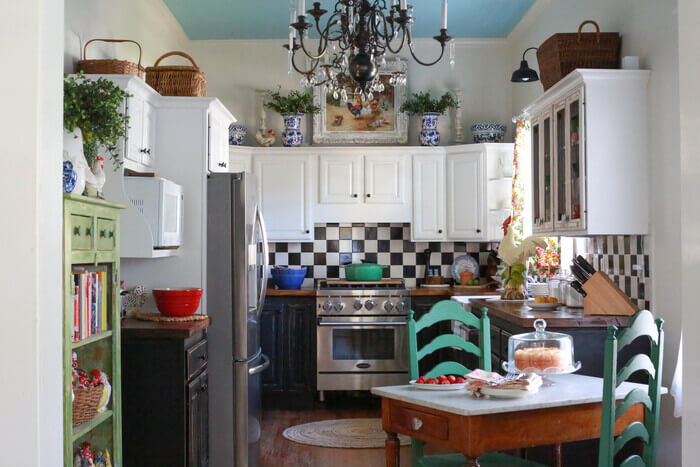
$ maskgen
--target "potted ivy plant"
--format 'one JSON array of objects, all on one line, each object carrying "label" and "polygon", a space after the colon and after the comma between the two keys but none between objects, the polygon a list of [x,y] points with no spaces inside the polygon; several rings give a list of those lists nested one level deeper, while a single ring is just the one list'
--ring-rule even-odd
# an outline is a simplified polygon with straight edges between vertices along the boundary
[{"label": "potted ivy plant", "polygon": [[313,101],[313,96],[309,93],[304,93],[297,91],[292,91],[286,96],[282,95],[279,89],[277,91],[269,93],[269,100],[264,103],[265,107],[282,115],[284,123],[284,130],[282,133],[282,142],[284,146],[300,146],[303,141],[303,136],[301,130],[301,121],[304,115],[309,114],[315,114],[320,111],[320,107],[316,106]]},{"label": "potted ivy plant", "polygon": [[[122,163],[118,149],[119,138],[126,137],[129,117],[123,111],[123,102],[130,95],[111,81],[101,78],[96,80],[90,79],[80,74],[64,77],[64,126],[66,137],[64,137],[64,148],[76,145],[68,139],[82,139],[82,154],[72,156],[72,158],[83,157],[89,168],[86,174],[88,187],[93,184],[98,194],[104,182],[104,175],[101,171],[103,157],[100,153],[107,155],[113,160],[115,171]],[[73,166],[82,166],[81,161],[74,161]]]},{"label": "potted ivy plant", "polygon": [[401,105],[400,112],[405,112],[411,115],[422,115],[420,138],[420,142],[422,146],[435,146],[439,145],[440,139],[439,131],[437,130],[438,118],[448,110],[458,108],[458,103],[452,94],[447,92],[439,98],[433,98],[429,92],[414,94]]}]

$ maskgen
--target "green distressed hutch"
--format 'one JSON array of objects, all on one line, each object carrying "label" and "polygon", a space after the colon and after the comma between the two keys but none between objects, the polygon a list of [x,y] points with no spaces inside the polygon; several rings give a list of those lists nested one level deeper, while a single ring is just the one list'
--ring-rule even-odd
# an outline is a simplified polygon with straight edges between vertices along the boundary
[{"label": "green distressed hutch", "polygon": [[[84,441],[90,442],[96,450],[108,449],[114,466],[122,466],[122,446],[120,332],[119,269],[120,265],[119,244],[119,211],[127,206],[89,197],[72,194],[64,194],[63,222],[64,226],[63,239],[64,250],[63,261],[64,308],[63,347],[63,371],[64,466],[72,466],[75,452]],[[107,330],[77,342],[72,341],[73,319],[73,268],[106,271],[109,288],[107,292]],[[108,375],[112,388],[111,399],[107,410],[86,423],[72,427],[71,368],[71,353],[76,351],[80,366],[88,372],[98,367]]]}]

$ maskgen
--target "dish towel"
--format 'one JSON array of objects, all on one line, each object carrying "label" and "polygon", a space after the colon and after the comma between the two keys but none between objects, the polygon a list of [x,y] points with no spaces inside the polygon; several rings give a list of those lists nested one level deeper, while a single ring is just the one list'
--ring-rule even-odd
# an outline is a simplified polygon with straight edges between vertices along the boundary
[{"label": "dish towel", "polygon": [[682,416],[682,348],[683,350],[682,341],[682,330],[679,346],[678,356],[671,387],[670,393],[674,399],[674,417],[679,418]]}]

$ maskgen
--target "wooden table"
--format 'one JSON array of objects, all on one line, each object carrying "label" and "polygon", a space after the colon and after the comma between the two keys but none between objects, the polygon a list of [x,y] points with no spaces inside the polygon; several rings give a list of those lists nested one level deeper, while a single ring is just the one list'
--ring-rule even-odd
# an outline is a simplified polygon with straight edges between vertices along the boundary
[{"label": "wooden table", "polygon": [[[407,385],[373,388],[372,393],[382,397],[382,426],[387,433],[386,448],[386,467],[399,467],[399,433],[464,454],[468,461],[467,466],[478,466],[477,458],[483,454],[494,451],[502,451],[600,438],[602,387],[604,381],[600,378],[570,374],[549,377],[555,384],[551,386],[543,386],[537,394],[520,399],[474,399],[463,390],[446,392],[420,390]],[[617,421],[616,436],[632,421],[643,421],[644,416],[643,405],[634,405]],[[615,392],[618,400],[624,398],[633,388],[646,386],[624,382]]]}]

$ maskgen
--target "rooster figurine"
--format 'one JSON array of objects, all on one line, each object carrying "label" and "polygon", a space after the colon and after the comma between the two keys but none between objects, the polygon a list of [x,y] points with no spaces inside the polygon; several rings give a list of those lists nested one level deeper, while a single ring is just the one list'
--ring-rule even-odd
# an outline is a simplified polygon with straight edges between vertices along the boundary
[{"label": "rooster figurine", "polygon": [[255,137],[257,142],[263,147],[268,147],[274,144],[276,139],[275,135],[274,130],[270,129],[271,130],[266,130],[263,128],[257,130]]},{"label": "rooster figurine", "polygon": [[498,255],[505,264],[505,269],[502,275],[505,281],[505,290],[502,296],[503,300],[514,300],[526,298],[525,291],[525,281],[526,263],[529,258],[537,254],[537,247],[546,248],[546,244],[545,240],[539,237],[530,236],[523,240],[519,245],[515,246],[514,231],[510,227],[513,218],[508,217],[503,224],[504,237],[499,246],[498,251]]}]

